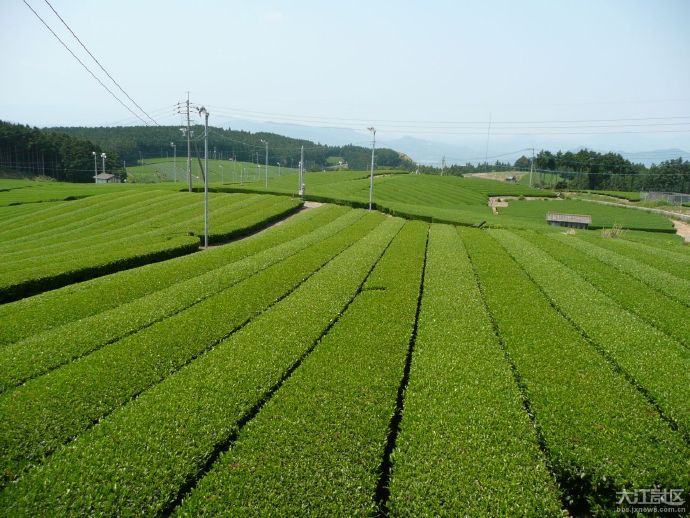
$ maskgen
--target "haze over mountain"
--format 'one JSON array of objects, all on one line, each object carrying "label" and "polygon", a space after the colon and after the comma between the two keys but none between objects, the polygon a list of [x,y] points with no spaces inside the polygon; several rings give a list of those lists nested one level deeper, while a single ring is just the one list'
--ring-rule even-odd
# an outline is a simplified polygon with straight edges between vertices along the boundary
[{"label": "haze over mountain", "polygon": [[[640,135],[622,136],[599,135],[588,137],[585,142],[572,146],[572,140],[556,139],[541,139],[537,141],[532,137],[519,137],[489,136],[488,145],[486,137],[478,138],[474,136],[467,137],[460,135],[452,138],[447,136],[426,139],[407,135],[391,138],[378,131],[377,136],[377,146],[384,146],[405,153],[413,160],[422,164],[440,166],[444,157],[447,165],[484,162],[485,158],[489,162],[513,162],[522,155],[530,156],[532,146],[536,152],[543,149],[555,152],[560,150],[576,152],[585,148],[604,153],[611,152],[619,153],[629,160],[649,166],[666,160],[679,158],[690,159],[690,152],[680,147],[669,147],[657,148],[658,140]],[[306,139],[322,144],[337,146],[352,144],[360,146],[371,146],[371,134],[365,129],[358,131],[350,128],[324,127],[268,121],[264,122],[240,119],[232,119],[227,127],[254,132],[270,132],[294,138]]]}]

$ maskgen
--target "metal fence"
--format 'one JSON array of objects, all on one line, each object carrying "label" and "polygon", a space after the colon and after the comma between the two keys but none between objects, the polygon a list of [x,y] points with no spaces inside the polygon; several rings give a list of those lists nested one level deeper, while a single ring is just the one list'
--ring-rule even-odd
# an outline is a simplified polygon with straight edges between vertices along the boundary
[{"label": "metal fence", "polygon": [[641,200],[654,201],[662,201],[672,205],[690,204],[690,194],[667,192],[641,192],[640,194]]}]

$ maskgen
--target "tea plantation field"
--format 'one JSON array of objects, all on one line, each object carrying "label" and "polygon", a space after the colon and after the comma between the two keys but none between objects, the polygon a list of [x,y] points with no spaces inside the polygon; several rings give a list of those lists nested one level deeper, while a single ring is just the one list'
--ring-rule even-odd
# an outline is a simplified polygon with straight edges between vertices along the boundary
[{"label": "tea plantation field", "polygon": [[[74,201],[49,202],[64,194],[65,184],[49,186],[13,189],[0,195],[0,200],[6,193],[15,200],[14,205],[0,206],[0,253],[3,259],[0,268],[0,301],[6,301],[107,273],[196,251],[203,235],[203,195],[165,190],[140,189],[129,186],[92,185],[75,189],[82,197]],[[210,194],[209,211],[214,224],[209,229],[209,243],[217,242],[240,236],[299,209],[301,202],[284,197],[253,195],[226,195]]]},{"label": "tea plantation field", "polygon": [[[690,490],[690,250],[668,234],[631,232],[606,240],[596,231],[565,233],[503,213],[491,228],[480,229],[435,222],[425,207],[476,215],[492,187],[481,180],[383,176],[378,191],[394,206],[415,207],[419,220],[329,203],[292,214],[302,203],[289,197],[250,193],[215,193],[211,231],[227,237],[293,214],[279,224],[224,245],[103,275],[0,304],[0,516],[166,515],[287,516],[521,516],[614,515],[622,490],[658,488]],[[159,186],[98,193],[74,201],[33,203],[0,207],[0,249],[6,286],[118,260],[145,245],[198,246],[200,196]],[[349,178],[322,177],[324,192],[360,200],[362,175]],[[524,186],[505,186],[523,195]]]}]

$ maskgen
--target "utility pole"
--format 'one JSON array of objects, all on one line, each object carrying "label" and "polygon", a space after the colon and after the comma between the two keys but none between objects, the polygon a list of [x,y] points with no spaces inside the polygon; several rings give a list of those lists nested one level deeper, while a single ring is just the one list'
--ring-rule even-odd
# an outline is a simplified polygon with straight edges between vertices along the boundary
[{"label": "utility pole", "polygon": [[280,178],[281,174],[281,163],[279,162],[277,162],[278,170],[278,175]]},{"label": "utility pole", "polygon": [[198,110],[200,115],[204,115],[205,119],[204,134],[204,149],[205,153],[204,162],[204,248],[208,250],[208,228],[209,224],[208,217],[208,121],[209,113],[203,106]]},{"label": "utility pole", "polygon": [[187,161],[186,172],[188,187],[188,191],[192,193],[192,183],[191,160],[191,137],[194,135],[191,129],[190,114],[190,107],[189,92],[187,92],[187,100],[177,105],[179,114],[186,115],[186,127],[179,128],[183,136],[187,138]]},{"label": "utility pole", "polygon": [[299,180],[298,193],[300,198],[304,199],[304,181],[303,177],[304,169],[304,146],[301,146],[301,150],[299,166],[298,182]]},{"label": "utility pole", "polygon": [[441,172],[441,177],[442,175],[443,177],[446,164],[446,160],[445,155],[442,157]]},{"label": "utility pole", "polygon": [[487,172],[489,170],[488,165],[488,154],[489,146],[490,134],[492,119],[492,115],[493,114],[489,113],[489,120],[487,132],[487,136],[485,152],[485,164]]},{"label": "utility pole", "polygon": [[375,156],[375,141],[376,129],[373,127],[369,127],[368,130],[372,132],[372,148],[371,169],[370,178],[369,201],[369,211],[373,210],[372,209],[373,189],[374,162]]},{"label": "utility pole", "polygon": [[172,142],[170,144],[173,149],[174,155],[173,165],[174,173],[174,180],[175,184],[177,182],[176,167],[176,144]]},{"label": "utility pole", "polygon": [[261,139],[260,141],[264,144],[265,144],[265,187],[267,190],[268,186],[268,142],[265,140]]},{"label": "utility pole", "polygon": [[529,185],[531,189],[532,187],[532,182],[534,163],[534,148],[531,148],[532,152],[532,158],[530,164],[530,168]]},{"label": "utility pole", "polygon": [[187,168],[188,190],[190,192],[192,192],[192,185],[191,162],[191,136],[190,113],[190,109],[189,92],[187,92],[186,108],[187,126],[186,137],[187,135]]},{"label": "utility pole", "polygon": [[97,155],[95,151],[92,151],[92,153],[94,160],[94,182],[97,183],[97,179],[96,176],[98,175],[97,170]]}]

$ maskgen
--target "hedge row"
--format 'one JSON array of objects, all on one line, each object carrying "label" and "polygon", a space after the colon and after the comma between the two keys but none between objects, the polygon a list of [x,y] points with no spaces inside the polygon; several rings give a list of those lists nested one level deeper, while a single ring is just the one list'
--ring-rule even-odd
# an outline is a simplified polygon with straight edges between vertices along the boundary
[{"label": "hedge row", "polygon": [[138,298],[202,274],[208,271],[289,241],[324,225],[348,211],[350,209],[329,205],[303,212],[280,225],[247,239],[226,246],[209,249],[202,254],[194,254],[117,273],[35,296],[31,298],[0,306],[0,319],[4,322],[0,328],[0,344],[11,343],[78,319],[87,317],[132,301]]},{"label": "hedge row", "polygon": [[523,406],[520,393],[495,334],[464,247],[454,227],[433,225],[430,234],[423,298],[418,331],[398,444],[393,456],[390,499],[391,515],[398,516],[445,515],[460,516],[561,516],[558,490],[549,473],[534,430]]},{"label": "hedge row", "polygon": [[574,272],[525,240],[507,231],[492,231],[491,235],[507,250],[541,288],[553,304],[602,351],[649,393],[666,415],[679,424],[682,430],[690,435],[690,350],[680,343],[625,309]]},{"label": "hedge row", "polygon": [[39,462],[70,438],[77,435],[138,394],[161,381],[213,346],[294,289],[323,265],[369,231],[382,217],[373,215],[343,232],[326,239],[284,260],[176,315],[100,349],[79,360],[66,365],[0,396],[0,469],[4,477],[12,478],[30,464]]},{"label": "hedge row", "polygon": [[[4,274],[0,274],[0,302],[15,300],[20,297],[63,286],[68,282],[77,282],[94,276],[117,271],[129,266],[130,262],[140,266],[152,252],[163,253],[169,248],[175,251],[173,255],[180,255],[180,250],[191,253],[195,240],[198,246],[199,238],[171,233],[178,225],[169,224],[167,228],[151,230],[132,237],[129,233],[133,229],[125,229],[117,234],[123,236],[117,239],[109,234],[98,237],[93,245],[68,251],[57,255],[42,255],[16,262],[5,264],[3,268]],[[300,206],[298,202],[284,198],[274,198],[264,200],[243,211],[239,209],[233,218],[226,221],[217,221],[215,230],[210,229],[210,242],[220,242],[235,237],[240,237],[257,230],[276,220],[296,211]],[[187,248],[180,248],[177,242],[184,242]]]},{"label": "hedge row", "polygon": [[[87,265],[82,265],[76,269],[69,268],[65,271],[54,271],[50,273],[38,273],[37,277],[32,278],[16,279],[4,279],[0,281],[5,285],[0,285],[0,304],[11,302],[37,294],[112,273],[193,253],[198,251],[199,245],[198,238],[191,237],[179,237],[152,245],[125,249],[123,258],[123,251],[113,252],[100,257],[97,264]],[[36,272],[31,268],[30,272]]]},{"label": "hedge row", "polygon": [[628,257],[607,249],[599,244],[595,244],[581,238],[559,234],[553,234],[555,239],[565,242],[599,260],[629,274],[649,286],[690,307],[690,280],[683,279],[666,272],[650,266],[636,259]]},{"label": "hedge row", "polygon": [[26,205],[10,208],[2,208],[4,224],[0,232],[0,238],[5,242],[14,239],[20,239],[26,236],[27,217],[29,218],[32,226],[32,234],[50,233],[56,228],[68,231],[79,227],[81,223],[88,225],[107,222],[110,215],[117,214],[126,205],[135,205],[151,197],[151,193],[138,191],[138,192],[111,194],[103,194],[80,200],[76,203],[50,203],[39,206]]},{"label": "hedge row", "polygon": [[[35,264],[42,265],[45,261],[43,254],[51,254],[52,263],[63,262],[84,251],[108,244],[113,246],[130,241],[145,241],[163,240],[170,236],[181,235],[203,234],[203,210],[191,203],[189,198],[178,198],[175,205],[170,206],[170,199],[165,197],[150,199],[144,210],[139,210],[130,218],[113,218],[110,225],[93,229],[79,229],[78,234],[71,238],[55,228],[50,239],[35,242],[31,241],[31,235],[27,236],[28,242],[19,244],[14,241],[10,242],[13,252],[6,255],[8,262],[7,266],[14,270]],[[210,213],[210,221],[226,228],[212,234],[226,232],[229,225],[231,229],[243,226],[235,220],[265,212],[272,213],[280,211],[281,207],[298,205],[290,200],[267,197],[262,197],[249,203],[237,199],[226,208],[234,213],[231,218],[226,215],[218,218],[216,209]],[[119,217],[123,215],[129,207],[122,207]]]},{"label": "hedge row", "polygon": [[232,516],[245,514],[291,516],[305,514],[351,516],[375,513],[375,493],[391,418],[396,407],[396,395],[401,382],[414,325],[423,264],[427,226],[416,222],[405,225],[367,281],[364,289],[304,363],[257,415],[242,431],[236,444],[216,462],[192,493],[185,499],[177,514],[190,516],[227,514]]},{"label": "hedge row", "polygon": [[599,237],[589,236],[583,236],[583,238],[598,245],[620,254],[634,259],[683,279],[690,280],[690,255],[686,253],[682,253],[682,249],[675,251],[650,246],[637,242],[633,242],[622,239],[603,239]]},{"label": "hedge row", "polygon": [[[149,223],[158,225],[179,215],[179,210],[187,211],[187,217],[192,217],[190,199],[170,193],[150,192],[145,195],[141,194],[135,198],[129,197],[120,199],[112,195],[105,195],[75,203],[62,203],[59,217],[40,219],[40,214],[31,214],[24,222],[24,226],[14,230],[15,237],[4,236],[2,248],[12,252],[12,256],[20,257],[35,249],[44,247],[48,250],[69,244],[71,248],[76,248],[83,243],[88,244],[105,235],[120,236],[133,227],[147,229]],[[27,228],[27,221],[31,221],[31,226]],[[97,205],[93,201],[101,201]]]},{"label": "hedge row", "polygon": [[[34,516],[38,514],[79,515],[89,514],[152,515],[169,508],[183,487],[192,482],[228,443],[241,425],[299,363],[361,287],[368,273],[402,225],[400,221],[391,219],[385,221],[370,233],[327,264],[289,296],[218,345],[212,350],[143,394],[58,451],[43,464],[0,493],[0,516]],[[220,308],[227,312],[230,306],[224,305]]]},{"label": "hedge row", "polygon": [[557,241],[541,233],[526,232],[518,234],[534,244],[554,258],[574,271],[621,306],[634,313],[640,318],[652,324],[670,336],[690,347],[690,308],[655,290],[628,274],[598,260],[571,246],[568,241]]},{"label": "hedge row", "polygon": [[100,348],[193,306],[284,259],[353,225],[364,213],[359,210],[350,212],[312,232],[240,260],[229,262],[221,267],[103,312],[67,324],[0,348],[0,393],[23,382]]},{"label": "hedge row", "polygon": [[507,253],[485,231],[459,229],[477,271],[488,307],[523,386],[529,406],[544,442],[550,466],[572,511],[578,513],[605,513],[615,507],[616,492],[626,488],[649,488],[658,485],[665,488],[689,487],[690,481],[690,450],[679,433],[674,432],[649,403],[622,375],[615,371],[575,328],[552,307],[550,302],[519,268]]}]

